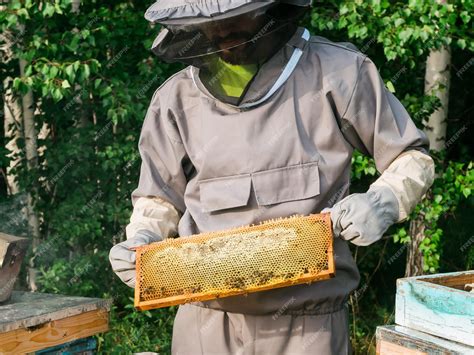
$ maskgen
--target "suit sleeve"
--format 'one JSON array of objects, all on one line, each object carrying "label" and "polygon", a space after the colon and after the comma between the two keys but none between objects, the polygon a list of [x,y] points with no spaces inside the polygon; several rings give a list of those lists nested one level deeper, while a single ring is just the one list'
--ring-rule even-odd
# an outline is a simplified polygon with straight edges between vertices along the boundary
[{"label": "suit sleeve", "polygon": [[172,113],[161,107],[159,100],[159,95],[155,93],[145,118],[141,131],[139,142],[139,149],[141,160],[140,176],[138,185],[131,195],[134,208],[130,223],[126,228],[127,238],[131,238],[140,229],[149,229],[159,234],[164,238],[177,232],[178,215],[182,215],[185,211],[184,194],[188,179],[186,172],[191,170],[192,166],[181,139],[175,119]]},{"label": "suit sleeve", "polygon": [[378,171],[382,174],[373,185],[386,186],[390,188],[397,198],[399,205],[399,221],[405,220],[410,213],[434,181],[434,162],[428,153],[429,149],[429,142],[424,132],[417,128],[406,110],[397,98],[387,90],[374,63],[366,57],[361,64],[356,83],[346,109],[342,117],[345,129],[344,135],[354,147],[364,153],[373,157]]}]

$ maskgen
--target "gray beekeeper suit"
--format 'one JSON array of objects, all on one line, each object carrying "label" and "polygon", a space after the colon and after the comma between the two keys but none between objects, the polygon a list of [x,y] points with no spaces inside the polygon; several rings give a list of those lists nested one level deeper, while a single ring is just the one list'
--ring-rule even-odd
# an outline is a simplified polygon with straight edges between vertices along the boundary
[{"label": "gray beekeeper suit", "polygon": [[[142,161],[139,184],[132,194],[133,213],[126,229],[127,240],[113,247],[109,255],[113,269],[124,282],[133,287],[135,282],[133,246],[147,244],[172,236],[184,236],[255,223],[273,218],[330,211],[334,229],[336,277],[329,280],[179,306],[174,324],[172,354],[350,354],[347,301],[349,295],[358,285],[360,276],[349,249],[348,240],[363,247],[379,240],[390,225],[404,220],[433,182],[434,163],[427,153],[428,142],[424,134],[417,128],[400,102],[386,89],[374,63],[350,44],[332,42],[281,18],[281,14],[306,8],[311,1],[157,1],[147,12],[146,19],[166,25],[154,43],[153,51],[165,60],[191,64],[165,82],[154,94],[142,128],[139,145]],[[366,193],[349,195],[351,160],[354,148],[373,157],[380,175]],[[254,29],[254,38],[239,39],[240,34],[216,43],[209,34],[212,22],[250,14],[252,18],[267,19]],[[240,95],[231,94],[216,85],[227,75],[224,70],[239,72],[240,77],[253,76]],[[220,29],[230,27],[225,21]]]}]

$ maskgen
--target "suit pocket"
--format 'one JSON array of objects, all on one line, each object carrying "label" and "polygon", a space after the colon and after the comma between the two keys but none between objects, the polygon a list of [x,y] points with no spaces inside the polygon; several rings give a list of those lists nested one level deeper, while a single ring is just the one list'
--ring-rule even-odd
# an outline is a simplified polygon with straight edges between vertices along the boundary
[{"label": "suit pocket", "polygon": [[320,191],[319,169],[318,162],[309,162],[286,167],[273,169],[257,172],[252,174],[252,180],[258,205],[267,205],[297,200],[301,200],[319,195]]},{"label": "suit pocket", "polygon": [[247,205],[249,199],[251,187],[251,174],[243,174],[202,180],[199,181],[201,208],[202,212],[211,212],[219,210],[238,207]]}]

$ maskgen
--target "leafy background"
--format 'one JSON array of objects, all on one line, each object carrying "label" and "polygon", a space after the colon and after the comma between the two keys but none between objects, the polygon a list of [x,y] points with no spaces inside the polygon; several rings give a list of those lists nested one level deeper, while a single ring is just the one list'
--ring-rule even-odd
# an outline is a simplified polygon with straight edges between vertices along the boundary
[{"label": "leafy background", "polygon": [[[115,277],[108,262],[108,253],[111,247],[125,238],[124,230],[131,213],[130,193],[137,186],[140,162],[137,145],[141,127],[152,93],[166,78],[183,67],[162,63],[148,51],[160,27],[148,25],[142,16],[149,2],[130,0],[82,1],[78,13],[72,13],[72,0],[5,0],[0,16],[0,27],[12,45],[10,57],[0,63],[2,93],[11,88],[19,97],[31,90],[35,104],[35,128],[48,127],[47,134],[38,137],[38,163],[33,169],[28,167],[23,137],[18,140],[19,150],[13,155],[6,149],[5,126],[0,127],[0,170],[4,176],[11,161],[18,161],[11,173],[16,176],[20,192],[13,196],[8,194],[6,182],[0,177],[0,222],[2,231],[19,235],[28,235],[25,219],[18,217],[25,208],[27,192],[32,195],[40,222],[40,243],[28,256],[39,269],[39,291],[75,295],[112,298],[111,330],[98,336],[100,353],[128,353],[138,351],[170,352],[172,323],[177,307],[136,313],[132,305],[133,292]],[[422,216],[426,229],[421,248],[427,273],[465,270],[474,267],[473,205],[472,192],[474,178],[470,137],[473,112],[474,48],[472,18],[474,3],[468,0],[442,1],[412,0],[404,2],[383,0],[355,1],[314,1],[314,7],[302,23],[313,33],[337,41],[350,41],[375,61],[388,87],[404,104],[419,127],[423,127],[423,122],[439,105],[437,98],[424,95],[425,62],[429,51],[444,45],[449,46],[452,54],[450,95],[447,140],[453,136],[452,143],[440,152],[433,152],[437,165],[437,178],[433,187],[410,218]],[[394,323],[395,280],[404,275],[406,254],[410,238],[409,221],[391,228],[383,240],[368,248],[352,248],[362,275],[360,287],[351,297],[351,337],[356,353],[374,353],[376,325]],[[353,159],[352,192],[363,191],[378,175],[371,159],[356,153]],[[26,270],[22,269],[17,288],[27,289]],[[27,61],[23,76],[19,69],[19,59]]]}]

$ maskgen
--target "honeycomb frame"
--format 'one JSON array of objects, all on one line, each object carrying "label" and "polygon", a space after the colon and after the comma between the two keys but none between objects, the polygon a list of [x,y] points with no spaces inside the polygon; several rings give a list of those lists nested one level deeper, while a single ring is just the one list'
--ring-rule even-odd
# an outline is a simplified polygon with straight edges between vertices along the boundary
[{"label": "honeycomb frame", "polygon": [[[133,248],[136,252],[136,279],[134,304],[137,309],[142,310],[166,307],[192,302],[209,300],[261,291],[329,279],[335,276],[335,270],[333,248],[333,238],[330,213],[298,215],[263,221],[259,223],[218,231],[201,233],[185,237],[173,238],[143,246]],[[207,267],[206,274],[201,273],[200,276],[215,280],[214,275],[222,275],[226,272],[218,267],[230,265],[231,272],[253,271],[253,275],[258,275],[258,282],[251,283],[249,278],[226,279],[226,287],[219,285],[212,287],[204,282],[196,282],[197,276],[190,282],[190,274],[196,273],[199,268],[213,258],[216,263]],[[229,252],[229,248],[236,247],[231,243],[242,243],[245,251],[250,251],[249,259],[254,255],[268,259],[261,263],[261,269],[242,268],[242,265],[221,264],[218,252]],[[282,269],[281,263],[276,267],[273,256],[267,257],[266,250],[274,248],[270,252],[290,259],[298,255],[298,270],[291,269],[297,267],[292,264],[286,274],[274,274],[273,270]],[[159,258],[163,262],[170,261],[169,257],[173,257],[172,261],[182,262],[178,267],[168,264],[161,274],[145,278],[159,264],[153,264],[153,258]],[[181,281],[181,286],[177,291],[166,294],[162,285],[161,292],[156,291],[157,282],[151,283],[161,278],[161,284],[174,287]],[[311,259],[316,256],[320,259],[316,267]],[[318,250],[313,249],[317,243],[324,245]],[[234,257],[242,258],[242,254],[235,253]],[[232,262],[231,257],[224,261]],[[303,234],[302,230],[311,231]],[[187,268],[181,266],[188,263]],[[183,277],[178,279],[180,273]],[[175,255],[181,255],[181,259]],[[190,255],[197,258],[189,258]]]}]

